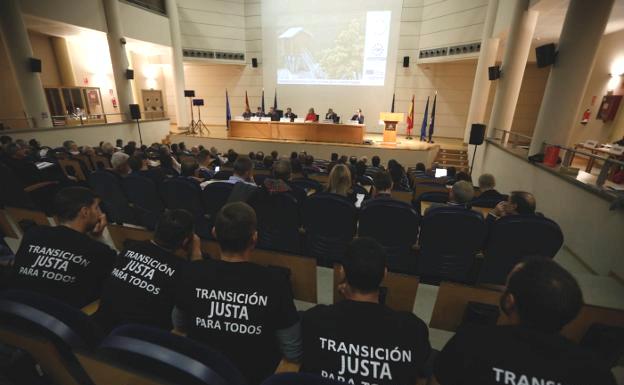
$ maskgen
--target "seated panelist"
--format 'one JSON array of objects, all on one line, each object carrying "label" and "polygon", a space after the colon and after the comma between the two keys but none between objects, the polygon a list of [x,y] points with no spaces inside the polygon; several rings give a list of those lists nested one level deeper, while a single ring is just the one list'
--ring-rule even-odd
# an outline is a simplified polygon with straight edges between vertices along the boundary
[{"label": "seated panelist", "polygon": [[246,108],[242,115],[244,119],[248,120],[249,119],[254,115],[250,110],[249,108]]},{"label": "seated panelist", "polygon": [[310,108],[307,115],[306,116],[305,121],[308,122],[316,122],[318,121],[318,117],[315,112],[314,108]]},{"label": "seated panelist", "polygon": [[351,120],[353,121],[357,120],[358,122],[358,124],[364,124],[364,116],[361,109],[357,109],[355,114],[352,116]]},{"label": "seated panelist", "polygon": [[325,118],[326,120],[330,120],[334,122],[336,122],[338,118],[338,115],[334,112],[332,108],[329,108],[328,112],[326,113]]},{"label": "seated panelist", "polygon": [[263,109],[261,107],[257,107],[257,111],[256,112],[253,116],[258,117],[264,117],[265,115]]},{"label": "seated panelist", "polygon": [[276,111],[274,107],[270,107],[270,109],[268,113],[265,115],[271,118],[271,121],[279,121],[280,119],[279,113]]},{"label": "seated panelist", "polygon": [[285,118],[289,118],[292,121],[297,118],[297,115],[294,113],[293,113],[291,108],[289,107],[288,107],[284,115]]}]

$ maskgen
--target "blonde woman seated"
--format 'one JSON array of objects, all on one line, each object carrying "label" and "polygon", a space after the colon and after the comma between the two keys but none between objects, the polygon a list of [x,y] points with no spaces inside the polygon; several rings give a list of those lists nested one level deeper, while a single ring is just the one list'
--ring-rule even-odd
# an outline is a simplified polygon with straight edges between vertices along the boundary
[{"label": "blonde woman seated", "polygon": [[351,173],[349,169],[346,165],[342,164],[336,164],[332,169],[329,175],[328,179],[328,183],[327,192],[343,196],[348,198],[352,193],[352,178]]}]

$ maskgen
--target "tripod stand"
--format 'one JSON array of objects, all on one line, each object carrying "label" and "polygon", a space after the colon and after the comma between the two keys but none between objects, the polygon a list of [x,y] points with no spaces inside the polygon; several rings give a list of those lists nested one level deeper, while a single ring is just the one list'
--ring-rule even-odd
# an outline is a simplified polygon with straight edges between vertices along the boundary
[{"label": "tripod stand", "polygon": [[200,108],[203,103],[200,105],[196,105],[198,110],[198,118],[197,122],[194,123],[193,129],[191,133],[194,134],[203,135],[205,130],[207,134],[210,134],[210,131],[206,125],[202,122]]},{"label": "tripod stand", "polygon": [[195,134],[196,122],[194,121],[193,110],[193,96],[189,97],[190,102],[191,120],[189,126],[190,135],[191,134]]}]

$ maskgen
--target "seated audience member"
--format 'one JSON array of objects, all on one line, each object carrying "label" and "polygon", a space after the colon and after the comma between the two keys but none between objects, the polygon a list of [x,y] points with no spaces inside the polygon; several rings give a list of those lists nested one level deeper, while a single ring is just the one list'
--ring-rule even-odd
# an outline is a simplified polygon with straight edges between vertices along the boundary
[{"label": "seated audience member", "polygon": [[493,210],[488,213],[487,221],[490,223],[504,216],[517,215],[536,215],[536,201],[532,193],[521,191],[513,191],[509,196],[507,201],[499,202]]},{"label": "seated audience member", "polygon": [[346,165],[349,161],[349,157],[345,155],[341,155],[339,159],[338,158],[338,163],[340,164],[344,164]]},{"label": "seated audience member", "polygon": [[263,168],[263,161],[265,156],[263,152],[261,151],[259,151],[255,153],[255,155],[254,168],[258,169],[259,168]]},{"label": "seated audience member", "polygon": [[153,181],[156,186],[157,186],[164,180],[166,176],[161,168],[154,168],[150,169],[147,165],[147,161],[144,156],[138,153],[134,153],[136,154],[132,156],[128,159],[128,164],[131,170],[131,174],[140,176],[148,178]]},{"label": "seated audience member", "polygon": [[116,139],[116,145],[115,145],[117,149],[122,149],[123,147],[123,140],[121,139]]},{"label": "seated audience member", "polygon": [[185,157],[181,163],[181,173],[180,177],[184,178],[194,183],[199,185],[204,180],[200,178],[198,176],[199,165],[197,161],[194,157]]},{"label": "seated audience member", "polygon": [[99,208],[100,199],[90,190],[82,187],[70,187],[60,191],[54,198],[54,210],[60,223],[58,226],[36,226],[28,230],[22,239],[19,249],[16,254],[11,288],[30,290],[53,297],[70,305],[80,308],[99,298],[100,290],[103,282],[111,272],[116,252],[100,241],[107,223],[106,218]]},{"label": "seated audience member", "polygon": [[265,115],[271,118],[271,121],[279,121],[280,119],[279,113],[276,111],[274,107],[270,107],[269,112]]},{"label": "seated audience member", "polygon": [[335,123],[338,117],[336,113],[334,112],[332,108],[329,108],[328,111],[325,116],[325,120],[330,120]]},{"label": "seated audience member", "polygon": [[170,176],[178,176],[179,174],[174,165],[174,161],[173,157],[161,151],[159,156],[160,168],[165,175]]},{"label": "seated audience member", "polygon": [[234,150],[230,149],[231,150],[228,150],[226,157],[226,161],[222,166],[225,168],[233,168],[234,163],[236,160],[238,156],[238,155]]},{"label": "seated audience member", "polygon": [[256,117],[264,117],[265,115],[263,109],[261,107],[257,107],[257,110],[255,114],[253,115]]},{"label": "seated audience member", "polygon": [[465,181],[457,181],[452,187],[449,192],[449,200],[446,204],[436,203],[432,203],[430,207],[425,211],[425,216],[433,209],[439,207],[454,207],[467,209],[467,206],[474,196],[474,190],[473,186],[469,183]]},{"label": "seated audience member", "polygon": [[357,109],[356,112],[351,118],[352,121],[357,121],[359,125],[360,124],[364,124],[364,116],[361,109]]},{"label": "seated audience member", "polygon": [[455,183],[457,181],[462,179],[457,179],[457,172],[455,167],[451,166],[446,168],[447,172],[447,180],[446,184],[449,185],[451,185]]},{"label": "seated audience member", "polygon": [[357,164],[358,160],[356,156],[350,156],[349,159],[349,165],[351,166],[355,166]]},{"label": "seated audience member", "polygon": [[331,153],[330,158],[330,162],[328,163],[327,170],[328,173],[332,171],[330,170],[337,164],[339,159],[339,155],[336,153]]},{"label": "seated audience member", "polygon": [[393,189],[396,191],[404,191],[408,192],[411,191],[409,180],[407,176],[406,172],[402,165],[392,158],[388,163],[388,170],[390,174],[393,181]]},{"label": "seated audience member", "polygon": [[315,159],[312,155],[306,155],[304,161],[304,165],[303,170],[305,174],[313,174],[322,172],[321,168],[315,165],[314,163]]},{"label": "seated audience member", "polygon": [[242,115],[243,118],[247,120],[249,120],[253,115],[249,108],[246,108]]},{"label": "seated audience member", "polygon": [[172,329],[171,316],[174,305],[175,293],[175,281],[179,271],[188,261],[201,259],[200,239],[193,232],[193,216],[185,210],[168,210],[163,215],[156,226],[153,240],[130,242],[118,256],[113,271],[103,287],[100,307],[94,318],[107,331],[125,323],[137,323],[151,325],[168,330]]},{"label": "seated audience member", "polygon": [[341,164],[336,164],[332,169],[329,175],[328,179],[328,183],[327,192],[347,197],[352,193],[351,186],[352,188],[352,178],[351,173],[348,166]]},{"label": "seated audience member", "polygon": [[318,117],[315,112],[314,109],[315,108],[310,108],[307,115],[306,114],[305,121],[308,122],[316,122],[318,121]]},{"label": "seated audience member", "polygon": [[354,170],[355,168],[355,182],[360,185],[365,186],[369,185],[369,186],[373,184],[373,181],[371,177],[366,175],[367,168],[365,162],[361,160],[359,160],[355,165]]},{"label": "seated audience member", "polygon": [[287,275],[270,268],[251,263],[250,258],[257,241],[256,218],[254,210],[244,202],[229,203],[221,209],[216,218],[213,234],[219,244],[221,252],[220,260],[206,259],[193,262],[179,272],[179,284],[173,320],[176,329],[186,332],[189,338],[200,341],[221,352],[239,368],[250,384],[258,384],[273,373],[282,357],[289,361],[299,362],[302,354],[301,333],[299,317],[293,302],[292,291]]},{"label": "seated audience member", "polygon": [[263,168],[267,170],[271,170],[273,166],[274,160],[273,156],[272,155],[268,155],[266,156],[265,156],[262,163],[263,163]]},{"label": "seated audience member", "polygon": [[559,334],[562,328],[576,318],[583,304],[582,291],[573,276],[552,260],[543,258],[531,258],[517,265],[509,275],[505,291],[500,298],[500,307],[504,317],[504,325],[472,326],[458,331],[446,345],[436,359],[434,370],[434,384],[448,385],[473,384],[493,385],[498,384],[577,384],[616,385],[612,372],[592,354]]},{"label": "seated audience member", "polygon": [[302,204],[306,197],[306,191],[291,183],[292,169],[292,162],[283,159],[278,161],[273,164],[272,175],[264,180],[263,185],[263,189],[265,189],[267,193],[272,194],[288,192],[296,199],[298,203]]},{"label": "seated audience member", "polygon": [[472,186],[472,177],[467,172],[463,171],[456,173],[455,180],[456,181],[465,181],[471,184]]},{"label": "seated audience member", "polygon": [[205,180],[209,180],[213,178],[215,173],[213,167],[214,159],[211,155],[210,151],[203,149],[205,150],[201,150],[197,156],[198,164],[199,162],[198,176]]},{"label": "seated audience member", "polygon": [[497,191],[495,188],[495,179],[493,175],[487,173],[481,175],[478,179],[478,183],[480,191],[480,196],[475,200],[498,200],[502,201],[505,200],[505,196]]},{"label": "seated audience member", "polygon": [[13,172],[14,176],[25,186],[32,185],[44,181],[41,173],[34,163],[28,160],[26,148],[14,142],[10,142],[3,146],[4,156],[2,160]]},{"label": "seated audience member", "polygon": [[375,155],[371,158],[371,166],[367,167],[366,175],[373,176],[378,172],[384,170],[384,168],[381,164],[381,161],[379,156]]},{"label": "seated audience member", "polygon": [[63,142],[63,149],[67,154],[76,155],[80,154],[80,152],[78,146],[74,141],[70,140],[67,140]]},{"label": "seated audience member", "polygon": [[297,115],[294,113],[293,113],[291,108],[289,107],[288,107],[284,115],[285,118],[289,118],[292,121],[297,118]]},{"label": "seated audience member", "polygon": [[291,159],[291,179],[302,179],[307,177],[305,173],[304,174],[304,169],[302,163],[299,158],[294,158],[296,159]]},{"label": "seated audience member", "polygon": [[416,167],[414,172],[414,176],[417,177],[425,177],[426,175],[426,166],[422,163],[420,162],[416,164]]},{"label": "seated audience member", "polygon": [[372,195],[374,199],[383,198],[390,198],[392,190],[393,184],[392,179],[389,173],[385,171],[378,171],[373,178],[373,184]]},{"label": "seated audience member", "polygon": [[228,202],[248,202],[252,196],[256,191],[258,187],[253,178],[253,162],[246,156],[239,156],[234,163],[233,175],[225,182],[234,184],[234,187],[228,199]]},{"label": "seated audience member", "polygon": [[100,155],[104,156],[110,160],[111,157],[114,152],[115,148],[113,146],[110,142],[105,142],[100,145],[99,149],[100,151]]},{"label": "seated audience member", "polygon": [[[344,257],[339,288],[346,299],[333,305],[318,305],[303,313],[302,321],[304,353],[301,371],[312,373],[353,384],[413,385],[425,377],[424,368],[431,351],[427,325],[411,312],[399,312],[379,303],[380,285],[387,272],[385,251],[381,245],[371,238],[357,238],[351,242]],[[343,349],[359,349],[359,354],[346,353]]]},{"label": "seated audience member", "polygon": [[271,153],[271,158],[272,156],[273,161],[277,161],[279,159],[278,156],[278,152],[275,150],[274,149]]},{"label": "seated audience member", "polygon": [[111,160],[112,172],[120,177],[124,177],[128,175],[130,171],[130,166],[129,168],[128,160],[130,156],[124,152],[118,151],[112,155]]}]

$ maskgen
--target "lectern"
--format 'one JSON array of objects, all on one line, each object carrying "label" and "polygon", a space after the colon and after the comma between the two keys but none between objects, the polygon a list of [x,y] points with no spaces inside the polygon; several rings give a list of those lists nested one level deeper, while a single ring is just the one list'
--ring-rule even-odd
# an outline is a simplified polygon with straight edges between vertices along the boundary
[{"label": "lectern", "polygon": [[397,123],[404,119],[404,114],[402,113],[380,112],[380,120],[384,121],[385,126],[384,131],[383,138],[383,142],[390,143],[396,143],[396,129]]}]

